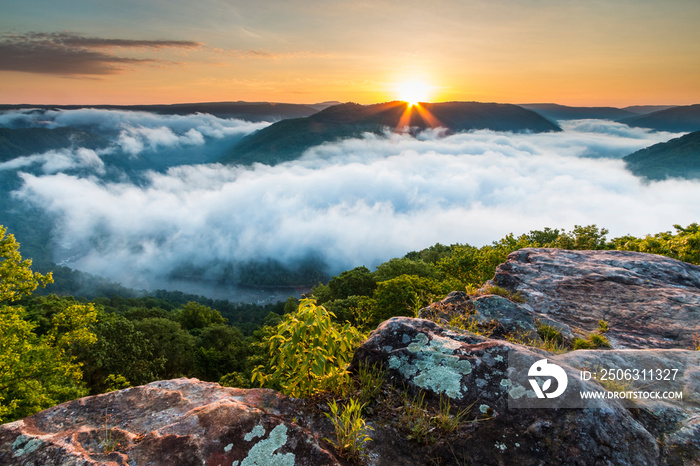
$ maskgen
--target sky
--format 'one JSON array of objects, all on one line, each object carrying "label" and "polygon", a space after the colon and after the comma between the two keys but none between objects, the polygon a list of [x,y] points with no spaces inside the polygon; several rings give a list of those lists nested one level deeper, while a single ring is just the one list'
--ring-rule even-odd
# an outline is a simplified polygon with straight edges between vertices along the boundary
[{"label": "sky", "polygon": [[395,1],[283,0],[277,1],[175,0],[0,0],[0,104],[135,104],[245,100],[302,103],[350,101],[366,104],[395,100],[407,83],[420,83],[424,100],[437,102],[450,100],[519,103],[553,102],[579,106],[686,105],[700,102],[700,3],[696,0],[475,0]]}]

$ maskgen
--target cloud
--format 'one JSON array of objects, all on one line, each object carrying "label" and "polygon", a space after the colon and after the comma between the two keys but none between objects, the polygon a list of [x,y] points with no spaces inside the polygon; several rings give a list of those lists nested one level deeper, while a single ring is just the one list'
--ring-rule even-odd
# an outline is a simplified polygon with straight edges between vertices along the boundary
[{"label": "cloud", "polygon": [[[633,131],[621,136],[616,125],[603,122],[569,126],[562,134],[516,134],[479,131],[442,137],[437,131],[428,131],[416,138],[406,135],[369,136],[313,148],[301,160],[275,166],[232,167],[215,164],[173,167],[164,173],[147,172],[143,183],[111,182],[60,173],[49,175],[22,174],[24,185],[17,195],[35,202],[60,219],[56,240],[67,247],[58,256],[74,258],[66,264],[131,285],[149,287],[168,279],[173,270],[203,270],[208,279],[230,280],[228,265],[248,261],[276,260],[292,265],[310,256],[323,258],[333,274],[357,265],[373,266],[383,261],[438,242],[484,245],[510,232],[518,234],[548,226],[571,229],[575,225],[596,224],[611,230],[611,235],[644,234],[668,230],[673,224],[697,221],[700,211],[696,201],[700,195],[700,183],[675,180],[647,183],[627,172],[617,154],[623,147],[631,151],[676,135]],[[609,156],[597,158],[582,157],[591,153]]]},{"label": "cloud", "polygon": [[119,73],[125,70],[127,66],[155,63],[164,63],[163,60],[152,58],[137,58],[118,56],[104,51],[105,48],[146,48],[156,50],[164,48],[194,49],[203,46],[200,42],[172,40],[142,40],[110,39],[81,36],[77,34],[64,33],[29,33],[18,35],[6,35],[0,37],[0,71],[16,71],[43,74],[53,74],[69,76],[94,75],[109,75]]},{"label": "cloud", "polygon": [[45,153],[19,157],[0,163],[0,171],[4,171],[17,170],[31,166],[35,164],[40,164],[42,172],[46,174],[51,174],[81,168],[88,169],[99,174],[105,174],[104,163],[96,151],[84,148],[79,148],[75,149],[65,149],[49,151]]},{"label": "cloud", "polygon": [[[0,127],[20,128],[37,127],[45,128],[72,127],[84,128],[105,134],[108,138],[112,137],[112,144],[131,156],[136,156],[145,151],[156,152],[162,149],[190,146],[201,146],[207,143],[207,139],[219,139],[241,137],[268,126],[269,122],[249,122],[244,120],[219,118],[210,114],[170,115],[161,115],[149,112],[95,109],[85,108],[70,110],[45,110],[31,109],[7,112],[0,115]],[[30,160],[25,158],[26,164]]]}]

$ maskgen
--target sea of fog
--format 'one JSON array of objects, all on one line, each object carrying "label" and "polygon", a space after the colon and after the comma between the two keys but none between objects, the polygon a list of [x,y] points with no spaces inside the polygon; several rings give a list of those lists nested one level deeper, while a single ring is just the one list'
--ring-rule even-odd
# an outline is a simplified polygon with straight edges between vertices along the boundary
[{"label": "sea of fog", "polygon": [[[372,268],[385,260],[438,243],[484,245],[511,233],[519,234],[546,227],[571,229],[575,225],[593,224],[610,229],[609,238],[626,234],[641,235],[671,230],[673,224],[688,224],[700,218],[700,182],[676,180],[645,182],[626,171],[622,157],[640,149],[681,135],[657,132],[602,120],[561,121],[562,133],[523,134],[483,131],[447,135],[440,129],[424,131],[416,137],[406,134],[365,135],[360,138],[325,144],[308,150],[299,160],[278,165],[226,166],[212,162],[241,137],[269,124],[220,119],[209,115],[166,116],[137,112],[98,110],[39,112],[14,112],[0,115],[0,126],[82,126],[95,128],[109,136],[112,146],[97,151],[79,147],[22,157],[0,164],[0,171],[13,171],[21,181],[13,196],[39,207],[56,221],[52,231],[55,259],[63,264],[137,288],[172,288],[173,270],[200,270],[208,280],[225,281],[229,263],[276,261],[290,265],[312,258],[324,264],[331,275],[362,264]],[[184,165],[180,152],[194,148],[205,155]],[[164,162],[150,170],[143,160]],[[142,162],[137,174],[124,168]],[[190,290],[210,295],[196,283]]]}]

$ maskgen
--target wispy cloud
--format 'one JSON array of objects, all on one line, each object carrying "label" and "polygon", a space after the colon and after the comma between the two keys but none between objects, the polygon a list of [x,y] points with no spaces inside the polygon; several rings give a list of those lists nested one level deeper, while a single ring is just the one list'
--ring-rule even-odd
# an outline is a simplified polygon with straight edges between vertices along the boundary
[{"label": "wispy cloud", "polygon": [[14,71],[71,76],[82,75],[110,75],[122,72],[130,65],[140,65],[167,62],[156,58],[135,58],[116,55],[105,49],[118,48],[125,49],[149,49],[156,50],[165,48],[194,49],[204,46],[200,42],[173,40],[140,40],[87,37],[68,32],[54,33],[43,33],[33,32],[24,34],[0,36],[0,71]]}]

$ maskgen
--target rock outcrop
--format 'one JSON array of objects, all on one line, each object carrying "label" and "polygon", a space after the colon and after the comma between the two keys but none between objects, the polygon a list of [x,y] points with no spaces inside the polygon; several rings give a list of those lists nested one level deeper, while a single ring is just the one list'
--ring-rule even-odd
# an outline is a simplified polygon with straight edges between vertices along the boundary
[{"label": "rock outcrop", "polygon": [[338,465],[337,459],[319,444],[319,438],[311,432],[281,417],[282,413],[295,414],[297,407],[294,401],[272,390],[245,390],[226,388],[214,383],[201,382],[195,379],[175,379],[76,400],[59,405],[24,419],[0,426],[0,465],[150,465],[154,466],[213,465],[241,466],[266,465]]},{"label": "rock outcrop", "polygon": [[[470,423],[471,428],[443,448],[458,452],[452,461],[484,465],[512,464],[525,465],[548,464],[659,464],[659,451],[653,436],[618,403],[596,400],[588,409],[513,409],[509,407],[509,394],[517,393],[528,389],[511,384],[508,364],[509,354],[517,353],[528,366],[547,356],[519,345],[447,330],[428,320],[395,317],[381,324],[355,353],[354,366],[363,361],[380,364],[389,370],[390,379],[396,384],[406,384],[408,391],[428,393],[435,400],[446,396],[459,408],[471,407],[475,413],[483,413],[484,420]],[[566,367],[573,390],[586,389],[593,391],[603,390],[598,386],[576,379],[574,368]],[[437,449],[432,454],[449,460],[449,453]]]},{"label": "rock outcrop", "polygon": [[607,335],[614,348],[690,348],[694,342],[693,337],[700,332],[700,267],[662,256],[626,251],[579,251],[526,248],[509,254],[506,262],[498,266],[492,283],[523,296],[532,311],[585,333],[596,331],[600,319],[609,322],[610,331]]}]

